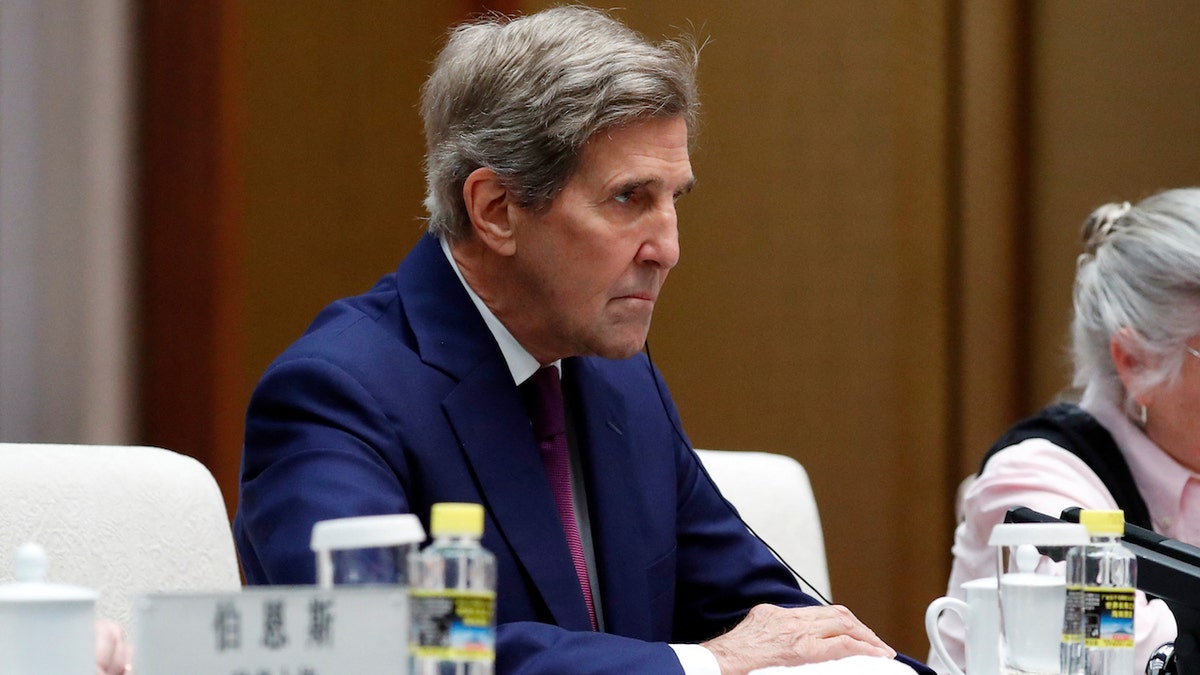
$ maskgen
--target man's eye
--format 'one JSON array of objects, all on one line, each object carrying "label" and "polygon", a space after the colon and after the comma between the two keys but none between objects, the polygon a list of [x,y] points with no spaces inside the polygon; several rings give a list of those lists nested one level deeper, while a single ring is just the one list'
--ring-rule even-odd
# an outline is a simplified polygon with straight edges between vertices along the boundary
[{"label": "man's eye", "polygon": [[630,202],[634,199],[634,191],[628,191],[621,193],[614,196],[615,201],[621,204],[626,204]]}]

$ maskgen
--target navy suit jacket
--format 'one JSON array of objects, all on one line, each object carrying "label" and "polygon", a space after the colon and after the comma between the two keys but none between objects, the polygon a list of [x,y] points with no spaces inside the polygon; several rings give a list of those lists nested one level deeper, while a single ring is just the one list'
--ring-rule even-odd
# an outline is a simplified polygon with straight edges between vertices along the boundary
[{"label": "navy suit jacket", "polygon": [[526,409],[497,344],[434,239],[426,235],[398,268],[365,294],[333,303],[266,371],[249,404],[235,535],[247,582],[254,584],[308,584],[314,582],[314,561],[308,545],[312,525],[321,519],[411,511],[427,526],[431,504],[448,501],[481,503],[486,514],[483,544],[498,557],[497,671],[503,673],[669,673],[681,670],[668,642],[700,642],[735,626],[754,604],[808,605],[815,603],[746,529],[700,468],[662,379],[643,354],[621,361],[594,358],[564,359],[564,386],[575,411],[606,632],[593,633]]}]

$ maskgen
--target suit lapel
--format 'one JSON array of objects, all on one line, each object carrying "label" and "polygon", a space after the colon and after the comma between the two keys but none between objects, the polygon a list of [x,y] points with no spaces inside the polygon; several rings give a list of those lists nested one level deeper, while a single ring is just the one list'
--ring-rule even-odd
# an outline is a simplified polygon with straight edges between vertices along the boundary
[{"label": "suit lapel", "polygon": [[425,236],[401,265],[396,275],[398,295],[423,361],[447,374],[458,382],[443,402],[443,409],[461,447],[499,534],[529,577],[557,625],[572,630],[590,630],[590,620],[526,410],[497,344],[452,269],[436,237]]},{"label": "suit lapel", "polygon": [[601,377],[590,360],[574,358],[563,361],[568,374],[564,381],[575,393],[574,404],[589,499],[589,512],[606,627],[611,632],[648,639],[651,633],[643,547],[644,541],[640,517],[645,496],[636,489],[638,482],[632,479],[638,469],[631,430],[623,428],[629,418],[624,397],[613,386]]},{"label": "suit lapel", "polygon": [[522,566],[558,625],[574,630],[589,630],[590,621],[526,410],[496,342],[445,257],[437,238],[427,236],[420,241],[397,272],[397,287],[422,360],[458,381],[443,402],[443,409],[461,447],[499,535]]},{"label": "suit lapel", "polygon": [[552,495],[523,403],[504,363],[502,359],[465,378],[444,402],[444,409],[465,453],[477,482],[500,534],[526,571],[558,625],[573,630],[590,630],[590,622]]},{"label": "suit lapel", "polygon": [[437,237],[425,235],[402,263],[396,274],[398,297],[422,360],[460,380],[486,360],[503,358],[495,341],[445,256]]}]

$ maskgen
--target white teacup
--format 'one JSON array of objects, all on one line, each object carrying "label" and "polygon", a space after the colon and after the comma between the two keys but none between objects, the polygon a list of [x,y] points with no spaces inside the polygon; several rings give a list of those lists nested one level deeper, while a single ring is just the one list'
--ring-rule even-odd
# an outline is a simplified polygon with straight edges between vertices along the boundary
[{"label": "white teacup", "polygon": [[310,546],[315,555],[318,587],[328,589],[336,585],[395,584],[408,586],[408,556],[425,538],[425,532],[417,516],[410,514],[383,514],[325,520],[315,523],[311,532]]},{"label": "white teacup", "polygon": [[1054,522],[1013,522],[994,525],[988,544],[996,548],[996,569],[999,580],[999,601],[1001,620],[1001,663],[1006,673],[1014,675],[1057,675],[1060,671],[1060,650],[1066,594],[1065,589],[1063,559],[1072,546],[1087,545],[1089,540],[1086,528],[1076,523]]},{"label": "white teacup", "polygon": [[966,672],[970,675],[999,675],[999,612],[996,577],[991,576],[965,582],[962,586],[966,596],[966,601],[950,597],[939,597],[928,606],[925,616],[925,627],[933,650],[953,675],[965,675],[948,653],[938,627],[938,621],[943,611],[950,610],[958,614],[962,618],[966,631],[965,649],[966,655]]},{"label": "white teacup", "polygon": [[1000,605],[1003,618],[1004,658],[1007,666],[1019,673],[1042,674],[1058,674],[1060,670],[1060,648],[1066,595],[1064,578],[1052,575],[1019,572],[1002,575],[1000,582]]},{"label": "white teacup", "polygon": [[46,551],[38,544],[28,543],[21,546],[14,557],[14,582],[0,585],[0,675],[24,675],[28,673],[94,673],[96,632],[94,607],[98,594],[90,589],[44,581],[48,566]]}]

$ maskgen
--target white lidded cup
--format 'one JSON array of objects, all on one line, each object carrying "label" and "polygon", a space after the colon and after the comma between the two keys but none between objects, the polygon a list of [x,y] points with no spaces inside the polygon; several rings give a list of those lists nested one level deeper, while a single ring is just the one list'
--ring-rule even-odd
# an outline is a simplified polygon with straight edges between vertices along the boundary
[{"label": "white lidded cup", "polygon": [[996,576],[988,576],[962,583],[966,601],[944,595],[930,603],[925,613],[925,627],[933,650],[953,675],[965,675],[945,647],[938,624],[941,614],[947,610],[960,614],[965,628],[965,657],[966,673],[970,675],[999,675],[999,611]]},{"label": "white lidded cup", "polygon": [[408,558],[414,548],[425,540],[425,532],[418,518],[412,514],[391,514],[334,519],[317,522],[312,531],[310,546],[316,557],[317,586],[328,589],[336,585],[393,584],[408,586]]},{"label": "white lidded cup", "polygon": [[13,566],[15,581],[0,586],[0,675],[28,675],[32,673],[53,673],[57,675],[93,675],[95,671],[95,604],[99,595],[93,590],[73,585],[50,583],[45,580],[48,566],[46,551],[39,544],[27,543],[17,549]]},{"label": "white lidded cup", "polygon": [[1075,523],[1056,522],[1052,523],[1001,523],[994,527],[988,543],[996,548],[997,559],[996,569],[1000,615],[1000,651],[1004,672],[1016,675],[1057,675],[1061,672],[1060,649],[1066,600],[1064,559],[1068,548],[1089,543],[1085,527]]}]

